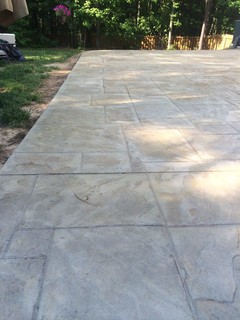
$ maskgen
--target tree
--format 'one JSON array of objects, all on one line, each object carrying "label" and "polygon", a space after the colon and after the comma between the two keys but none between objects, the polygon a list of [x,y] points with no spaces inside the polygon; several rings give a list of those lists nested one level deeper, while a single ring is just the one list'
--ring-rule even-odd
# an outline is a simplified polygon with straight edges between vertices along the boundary
[{"label": "tree", "polygon": [[215,5],[214,8],[214,18],[212,22],[211,31],[212,33],[217,34],[228,33],[232,34],[234,29],[235,24],[235,20],[239,20],[240,6],[240,0],[218,0]]},{"label": "tree", "polygon": [[[235,25],[235,20],[239,18],[240,4],[240,0],[193,0],[189,1],[173,0],[60,0],[27,0],[30,13],[29,17],[23,19],[18,23],[14,24],[9,31],[17,33],[18,44],[27,46],[36,44],[40,46],[49,45],[53,44],[52,40],[59,40],[62,45],[66,44],[77,46],[80,35],[86,34],[91,35],[96,32],[98,47],[102,36],[120,37],[138,43],[146,35],[156,35],[164,41],[168,38],[168,43],[170,47],[172,35],[184,36],[196,36],[201,33],[200,49],[203,47],[204,39],[209,31],[211,34],[232,33]],[[53,9],[59,3],[64,4],[70,7],[73,15],[68,19],[66,24],[60,25],[56,18]]]},{"label": "tree", "polygon": [[169,25],[168,40],[167,49],[169,49],[171,48],[171,44],[173,31],[173,27],[174,25],[178,25],[179,27],[180,23],[179,20],[175,19],[177,18],[176,10],[179,9],[179,2],[175,0],[171,0],[171,9]]},{"label": "tree", "polygon": [[209,20],[211,12],[211,11],[213,4],[213,0],[205,0],[205,8],[204,21],[203,21],[201,33],[199,43],[199,50],[202,50],[203,48],[203,43],[206,36],[208,24],[209,24]]}]

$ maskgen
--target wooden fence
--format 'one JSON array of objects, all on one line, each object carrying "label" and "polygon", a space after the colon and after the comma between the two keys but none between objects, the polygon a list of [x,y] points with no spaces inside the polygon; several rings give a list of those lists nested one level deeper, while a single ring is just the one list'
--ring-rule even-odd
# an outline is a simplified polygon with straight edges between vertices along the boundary
[{"label": "wooden fence", "polygon": [[[203,44],[203,48],[209,50],[220,50],[224,49],[229,48],[231,44],[233,39],[233,35],[229,35],[225,34],[227,35],[220,35],[208,36],[205,40]],[[172,42],[172,48],[173,48],[177,50],[191,50],[198,49],[199,41],[199,37],[173,37]]]},{"label": "wooden fence", "polygon": [[[94,49],[138,49],[146,50],[167,49],[167,39],[163,38],[162,39],[156,36],[152,36],[138,37],[134,39],[128,39],[121,37],[112,37],[102,34],[100,41],[100,46],[101,47],[97,48],[97,41],[95,33],[88,33],[84,39],[81,43],[83,47]],[[203,44],[203,49],[212,50],[220,50],[224,49],[229,48],[231,44],[233,39],[233,35],[226,34],[224,35],[218,35],[208,36],[205,40]],[[199,41],[199,37],[176,36],[172,38],[171,45],[171,49],[176,50],[194,50],[198,49]],[[64,33],[60,35],[52,35],[51,40],[57,40],[60,45],[64,47],[77,45],[79,43],[79,39],[69,34]]]},{"label": "wooden fence", "polygon": [[136,39],[127,38],[111,36],[106,36],[103,34],[101,35],[99,43],[100,47],[98,48],[97,45],[97,38],[95,33],[91,33],[90,35],[88,34],[86,41],[86,47],[88,48],[107,49],[141,49],[141,42],[142,38]]},{"label": "wooden fence", "polygon": [[[166,40],[160,38],[156,36],[146,36],[142,38],[134,39],[126,39],[118,37],[109,37],[102,35],[100,41],[100,49],[141,49],[145,50],[166,49],[167,47]],[[220,50],[224,49],[229,48],[232,42],[233,36],[227,34],[225,35],[219,35],[209,36],[204,40],[203,48],[209,50]],[[178,36],[172,38],[171,49],[180,50],[194,50],[198,49],[199,37],[182,37]],[[92,34],[89,44],[91,44],[86,47],[96,48],[96,35]]]}]

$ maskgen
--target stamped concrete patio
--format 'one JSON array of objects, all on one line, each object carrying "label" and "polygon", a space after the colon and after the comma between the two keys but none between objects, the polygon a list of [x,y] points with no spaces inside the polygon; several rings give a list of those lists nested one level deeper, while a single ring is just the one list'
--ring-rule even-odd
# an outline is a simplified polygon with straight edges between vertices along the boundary
[{"label": "stamped concrete patio", "polygon": [[97,51],[84,53],[57,94],[39,120],[1,170],[0,175],[0,320],[228,320],[240,320],[240,86],[240,50],[226,50],[222,51],[183,52],[145,51]]}]

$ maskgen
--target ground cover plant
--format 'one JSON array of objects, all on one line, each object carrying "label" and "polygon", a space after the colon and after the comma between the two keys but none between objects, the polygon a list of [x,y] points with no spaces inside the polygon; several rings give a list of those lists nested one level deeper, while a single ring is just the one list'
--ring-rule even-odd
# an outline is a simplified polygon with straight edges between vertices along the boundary
[{"label": "ground cover plant", "polygon": [[38,92],[38,90],[43,81],[54,67],[48,64],[62,62],[79,52],[79,50],[67,48],[69,49],[24,49],[22,51],[27,61],[19,63],[20,62],[7,63],[3,61],[0,61],[0,124],[15,127],[25,126],[29,118],[29,112],[21,108],[35,101],[40,101],[41,97]]}]

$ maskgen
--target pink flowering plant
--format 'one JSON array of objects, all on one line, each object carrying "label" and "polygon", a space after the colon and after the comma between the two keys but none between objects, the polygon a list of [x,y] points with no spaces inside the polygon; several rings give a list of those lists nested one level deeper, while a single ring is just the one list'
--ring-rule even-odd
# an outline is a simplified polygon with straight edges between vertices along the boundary
[{"label": "pink flowering plant", "polygon": [[60,4],[56,6],[53,10],[55,11],[57,17],[58,16],[67,16],[67,17],[71,16],[71,12],[67,6]]}]

